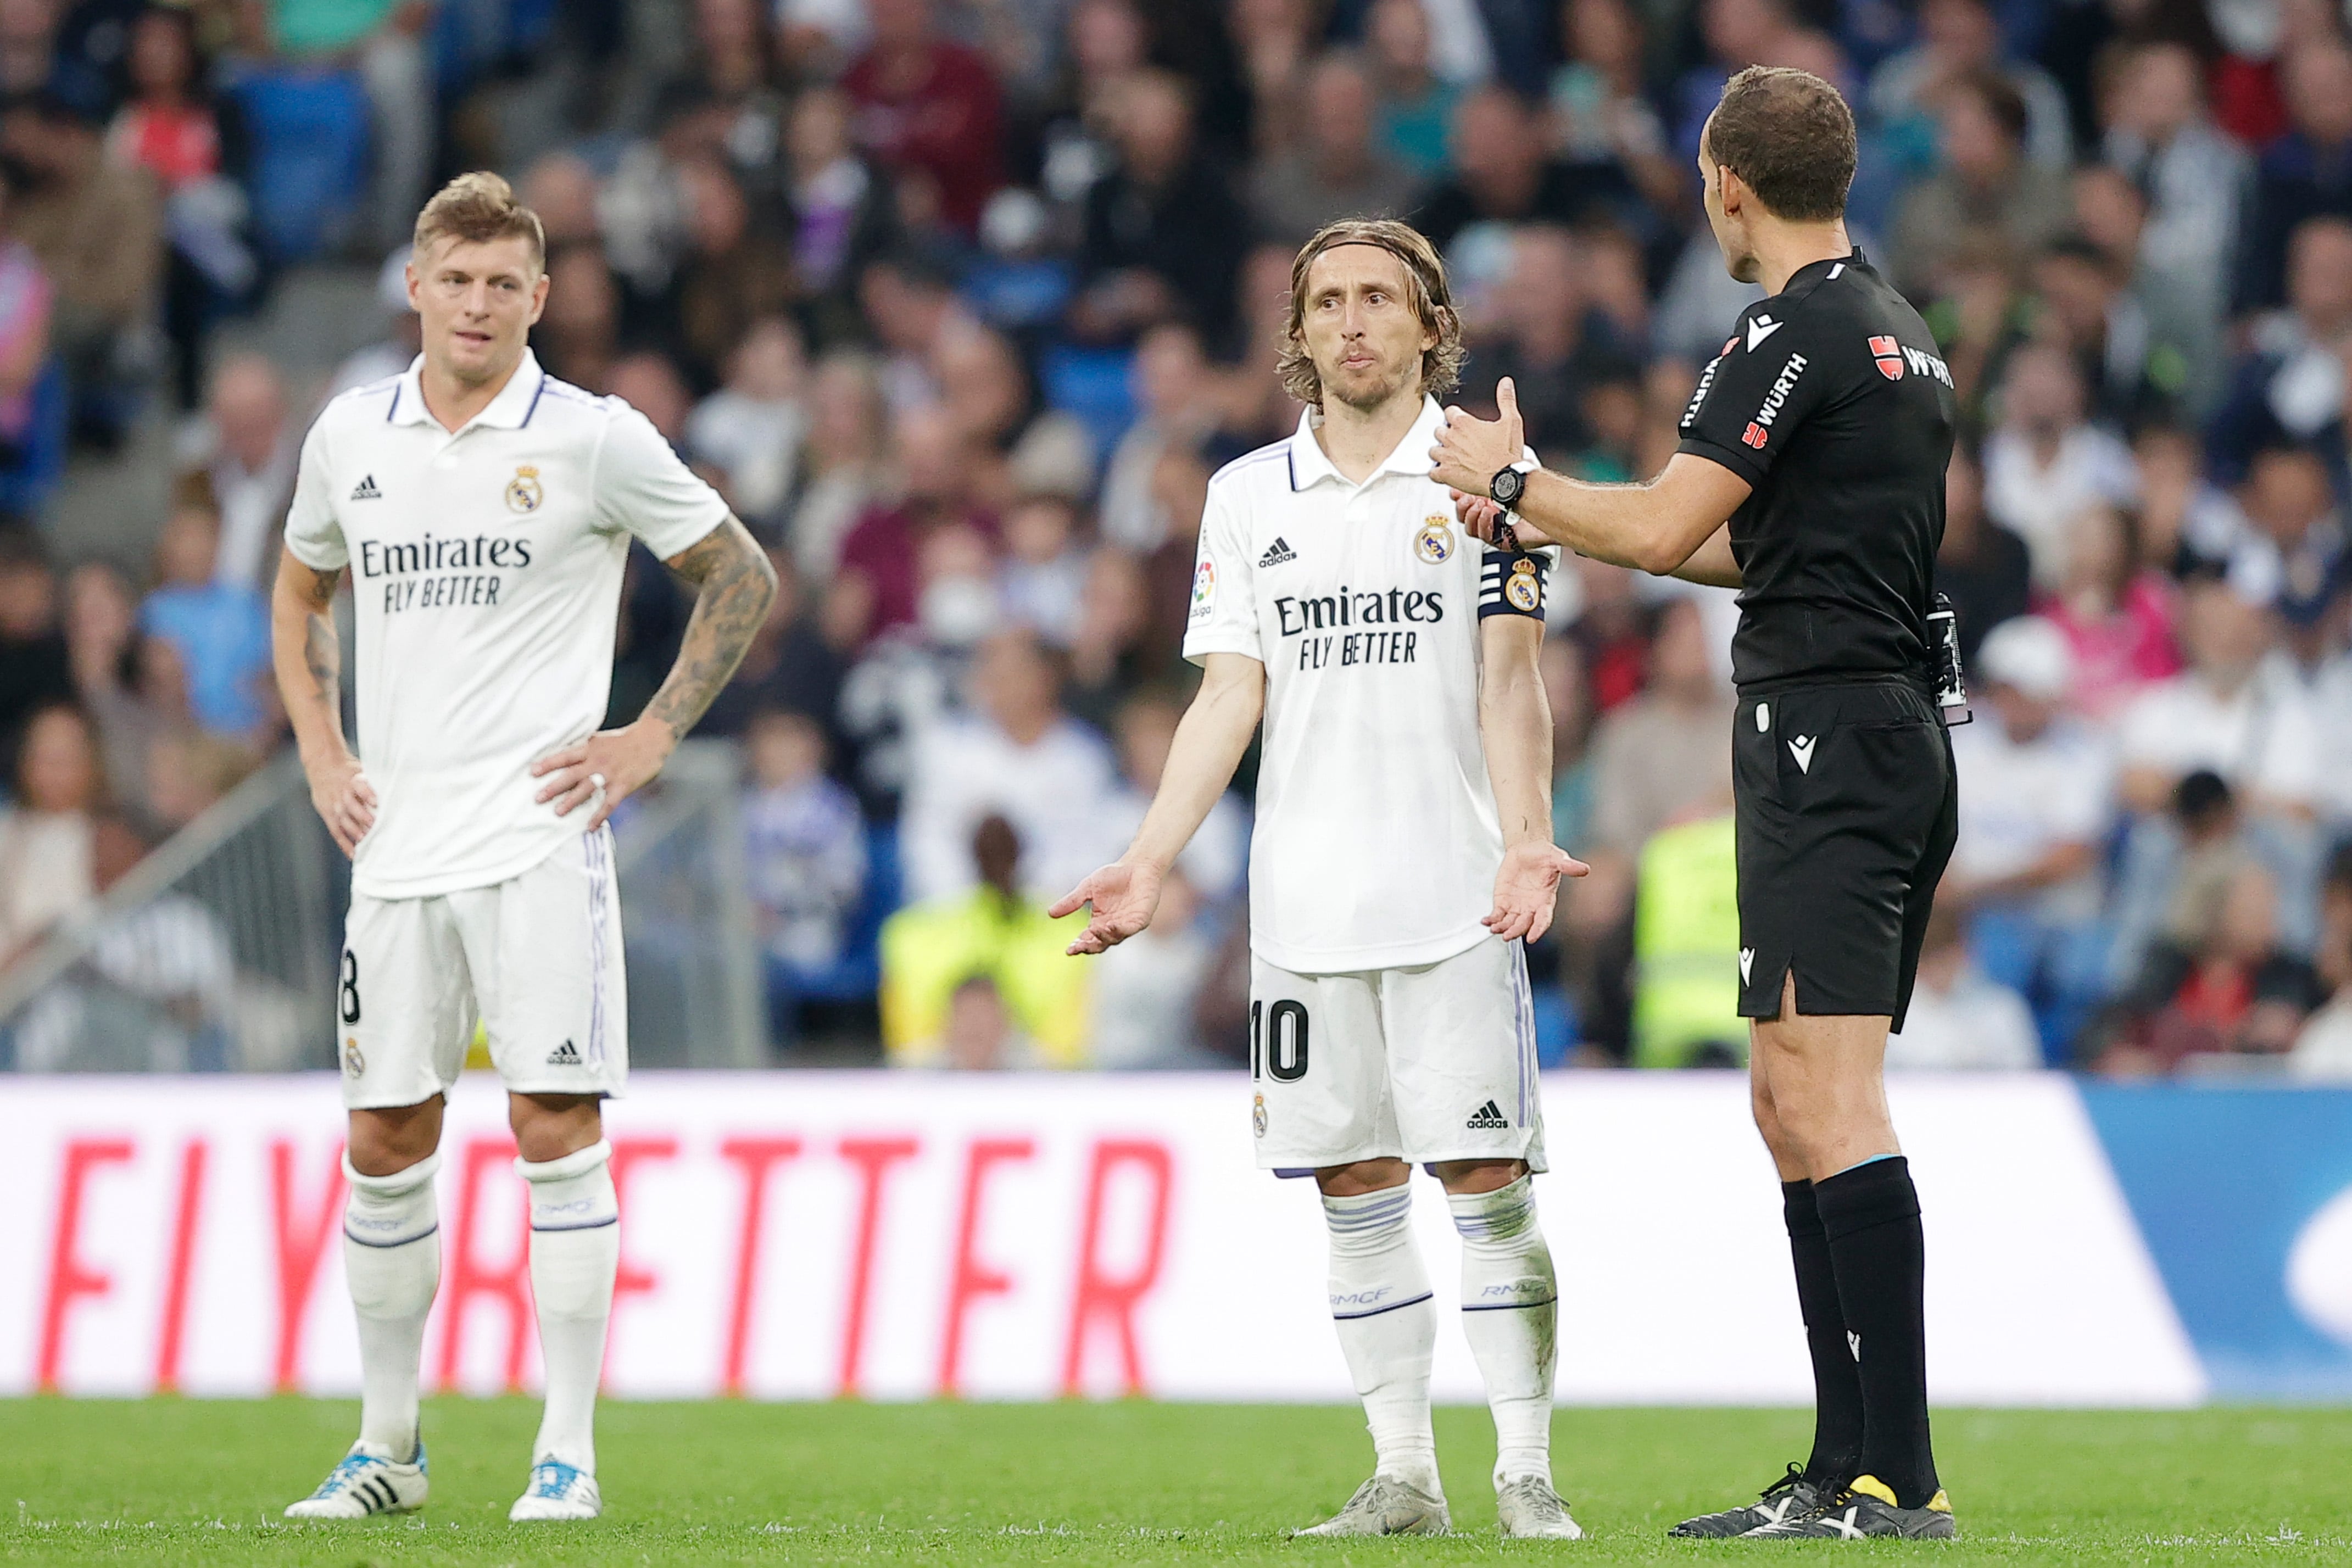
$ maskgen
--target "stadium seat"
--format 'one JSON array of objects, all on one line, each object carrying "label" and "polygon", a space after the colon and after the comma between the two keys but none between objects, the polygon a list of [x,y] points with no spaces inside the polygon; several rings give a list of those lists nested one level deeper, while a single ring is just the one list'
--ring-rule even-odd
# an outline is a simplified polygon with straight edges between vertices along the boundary
[{"label": "stadium seat", "polygon": [[366,189],[370,157],[370,109],[362,81],[354,70],[276,70],[255,71],[235,81],[229,89],[241,105],[254,146],[248,185],[258,237],[271,261],[281,264],[309,259],[340,245],[355,218]]},{"label": "stadium seat", "polygon": [[32,386],[32,418],[18,444],[15,462],[0,468],[0,513],[20,517],[36,516],[62,475],[66,460],[70,399],[65,372],[55,358],[46,364]]},{"label": "stadium seat", "polygon": [[1112,452],[1135,415],[1130,382],[1131,350],[1090,348],[1062,344],[1046,349],[1039,357],[1038,372],[1045,400],[1050,407],[1074,415],[1087,427],[1097,453]]},{"label": "stadium seat", "polygon": [[1537,1042],[1538,1067],[1547,1071],[1565,1066],[1579,1040],[1580,1030],[1575,997],[1564,987],[1557,984],[1542,984],[1530,987],[1530,1005]]}]

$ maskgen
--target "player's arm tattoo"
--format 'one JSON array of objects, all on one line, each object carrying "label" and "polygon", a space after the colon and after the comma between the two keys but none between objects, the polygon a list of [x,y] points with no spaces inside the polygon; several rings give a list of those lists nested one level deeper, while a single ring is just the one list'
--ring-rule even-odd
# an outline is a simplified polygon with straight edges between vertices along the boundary
[{"label": "player's arm tattoo", "polygon": [[341,574],[340,569],[330,570],[304,567],[307,580],[299,580],[299,592],[310,610],[306,619],[303,652],[304,665],[322,700],[334,701],[340,685],[340,641],[331,615],[331,605]]},{"label": "player's arm tattoo", "polygon": [[732,675],[764,621],[776,590],[776,574],[766,555],[739,520],[730,516],[719,528],[667,562],[671,569],[698,586],[698,595],[675,665],[645,710],[646,716],[667,726],[674,740],[686,736]]},{"label": "player's arm tattoo", "polygon": [[319,569],[301,562],[289,551],[282,553],[271,596],[272,664],[287,717],[307,758],[331,756],[343,747],[341,733],[341,650],[332,609],[343,575],[342,568]]}]

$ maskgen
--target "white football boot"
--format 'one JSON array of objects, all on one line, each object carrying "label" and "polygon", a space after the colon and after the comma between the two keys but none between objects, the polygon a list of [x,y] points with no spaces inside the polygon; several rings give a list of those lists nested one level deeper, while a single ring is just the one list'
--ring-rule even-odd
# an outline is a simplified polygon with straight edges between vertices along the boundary
[{"label": "white football boot", "polygon": [[1445,1535],[1451,1533],[1449,1511],[1442,1497],[1431,1495],[1398,1477],[1376,1474],[1360,1486],[1339,1513],[1327,1521],[1293,1532],[1299,1537],[1412,1535]]},{"label": "white football boot", "polygon": [[1549,1479],[1535,1475],[1515,1478],[1497,1489],[1497,1509],[1501,1535],[1509,1539],[1580,1540],[1585,1534]]},{"label": "white football boot", "polygon": [[353,1448],[310,1497],[287,1506],[284,1516],[293,1519],[358,1519],[378,1514],[413,1511],[425,1506],[429,1490],[425,1452],[420,1441],[412,1462],[400,1463]]},{"label": "white football boot", "polygon": [[601,1494],[593,1475],[553,1458],[542,1458],[533,1468],[529,1487],[509,1510],[509,1520],[515,1522],[583,1521],[597,1518],[601,1513]]}]

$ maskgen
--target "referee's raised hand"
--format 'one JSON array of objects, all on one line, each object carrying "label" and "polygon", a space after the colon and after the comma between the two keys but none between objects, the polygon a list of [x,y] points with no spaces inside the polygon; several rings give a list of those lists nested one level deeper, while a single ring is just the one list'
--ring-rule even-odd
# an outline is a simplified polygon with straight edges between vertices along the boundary
[{"label": "referee's raised hand", "polygon": [[1519,462],[1525,455],[1524,424],[1517,404],[1514,379],[1504,376],[1496,386],[1499,417],[1494,421],[1478,420],[1457,406],[1449,405],[1430,454],[1433,480],[1470,497],[1486,497],[1494,475]]}]

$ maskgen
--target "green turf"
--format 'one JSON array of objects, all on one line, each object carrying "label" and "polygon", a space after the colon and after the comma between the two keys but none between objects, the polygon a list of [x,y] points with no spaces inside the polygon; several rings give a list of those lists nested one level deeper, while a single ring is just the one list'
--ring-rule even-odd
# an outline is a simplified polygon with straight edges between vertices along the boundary
[{"label": "green turf", "polygon": [[[1591,1564],[1805,1554],[1840,1547],[1664,1542],[1668,1523],[1759,1486],[1800,1448],[1806,1418],[1788,1411],[1566,1410],[1557,1417],[1555,1451],[1560,1482],[1593,1538],[1575,1545],[1503,1544],[1493,1537],[1492,1432],[1483,1410],[1441,1410],[1438,1435],[1459,1537],[1449,1541],[1291,1543],[1281,1533],[1335,1508],[1369,1467],[1358,1414],[1350,1408],[1104,1405],[908,1406],[607,1404],[599,1421],[608,1517],[590,1526],[509,1527],[503,1512],[521,1484],[537,1407],[523,1401],[435,1401],[426,1412],[434,1499],[423,1515],[345,1525],[287,1525],[277,1516],[339,1456],[356,1422],[352,1405],[312,1401],[121,1403],[0,1400],[0,1562],[278,1564],[819,1563],[1442,1564],[1561,1555]],[[2164,1564],[2352,1562],[2352,1410],[2225,1409],[2171,1415],[1951,1411],[1938,1416],[1939,1449],[1967,1539],[1955,1547],[1876,1543],[1853,1550],[1971,1562]]]}]

